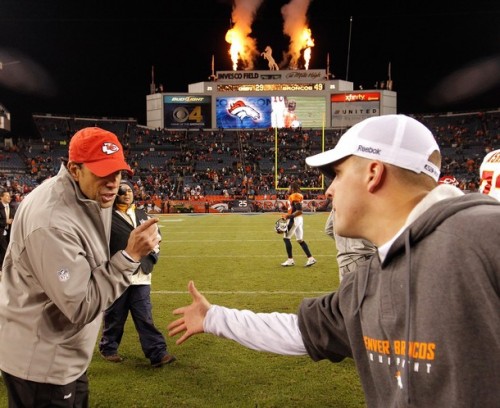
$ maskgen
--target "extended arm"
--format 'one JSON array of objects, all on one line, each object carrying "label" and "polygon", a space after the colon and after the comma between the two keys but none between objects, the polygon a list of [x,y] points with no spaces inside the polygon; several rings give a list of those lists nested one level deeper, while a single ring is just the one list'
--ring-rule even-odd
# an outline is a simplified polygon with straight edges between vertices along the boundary
[{"label": "extended arm", "polygon": [[256,313],[246,310],[229,309],[221,306],[211,305],[204,296],[199,293],[191,280],[187,287],[193,299],[192,304],[175,310],[174,314],[182,314],[181,318],[177,319],[168,326],[169,337],[184,332],[182,336],[177,340],[176,344],[180,344],[196,333],[208,333],[233,340],[251,349],[286,355],[303,355],[307,354],[298,325],[297,316],[293,314],[277,313]]}]

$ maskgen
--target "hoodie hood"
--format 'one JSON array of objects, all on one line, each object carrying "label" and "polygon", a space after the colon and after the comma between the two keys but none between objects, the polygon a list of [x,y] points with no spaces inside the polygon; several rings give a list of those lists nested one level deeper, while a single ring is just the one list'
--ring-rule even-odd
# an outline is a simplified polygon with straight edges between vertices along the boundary
[{"label": "hoodie hood", "polygon": [[383,265],[390,259],[392,254],[401,250],[404,245],[404,235],[408,233],[411,238],[409,242],[413,245],[424,238],[431,233],[443,222],[454,215],[468,208],[480,205],[497,205],[499,202],[483,194],[477,193],[464,194],[460,189],[449,185],[440,185],[430,192],[414,209],[409,215],[405,225],[406,227],[398,238],[396,238],[388,252],[387,257],[384,261]]}]

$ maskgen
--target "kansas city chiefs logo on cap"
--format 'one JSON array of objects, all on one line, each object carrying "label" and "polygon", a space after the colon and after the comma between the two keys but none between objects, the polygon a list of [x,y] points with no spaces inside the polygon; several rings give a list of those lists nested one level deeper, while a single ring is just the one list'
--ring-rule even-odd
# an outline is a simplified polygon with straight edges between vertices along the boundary
[{"label": "kansas city chiefs logo on cap", "polygon": [[108,155],[114,154],[120,150],[118,146],[115,144],[111,142],[104,142],[102,146],[102,152]]}]

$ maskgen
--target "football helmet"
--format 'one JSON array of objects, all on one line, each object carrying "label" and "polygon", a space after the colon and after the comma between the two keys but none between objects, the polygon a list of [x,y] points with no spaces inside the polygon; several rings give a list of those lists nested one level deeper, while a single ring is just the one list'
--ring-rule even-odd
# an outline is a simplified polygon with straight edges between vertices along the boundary
[{"label": "football helmet", "polygon": [[438,183],[441,184],[448,184],[459,187],[459,181],[453,176],[446,175],[448,176],[443,176],[439,179]]},{"label": "football helmet", "polygon": [[275,225],[275,229],[277,233],[281,234],[287,232],[288,228],[288,220],[283,218],[279,218],[276,222]]}]

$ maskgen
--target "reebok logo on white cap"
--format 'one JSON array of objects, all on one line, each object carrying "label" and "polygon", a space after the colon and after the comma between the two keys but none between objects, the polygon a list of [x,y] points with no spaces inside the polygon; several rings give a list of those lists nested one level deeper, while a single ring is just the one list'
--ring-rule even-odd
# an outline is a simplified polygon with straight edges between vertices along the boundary
[{"label": "reebok logo on white cap", "polygon": [[375,149],[371,147],[364,147],[366,146],[359,145],[357,151],[360,152],[366,153],[379,154],[381,153],[381,149]]},{"label": "reebok logo on white cap", "polygon": [[325,174],[333,178],[334,176],[332,165],[336,162],[351,155],[377,160],[419,173],[423,173],[438,181],[441,170],[434,164],[427,160],[432,152],[441,150],[429,129],[417,120],[404,115],[385,115],[366,119],[350,128],[340,139],[336,146],[332,149],[306,158],[306,164],[312,167],[317,167]]}]

